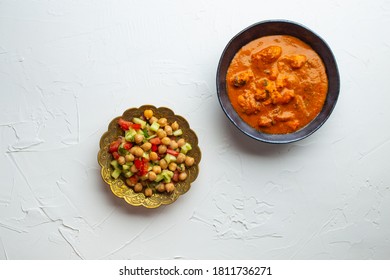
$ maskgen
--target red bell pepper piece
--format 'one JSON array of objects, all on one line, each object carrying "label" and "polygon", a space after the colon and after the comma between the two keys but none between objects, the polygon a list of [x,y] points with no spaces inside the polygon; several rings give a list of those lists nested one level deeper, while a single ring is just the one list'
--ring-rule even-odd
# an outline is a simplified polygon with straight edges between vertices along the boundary
[{"label": "red bell pepper piece", "polygon": [[179,155],[179,152],[171,149],[167,149],[166,153],[167,151],[167,153],[172,155],[176,157]]}]

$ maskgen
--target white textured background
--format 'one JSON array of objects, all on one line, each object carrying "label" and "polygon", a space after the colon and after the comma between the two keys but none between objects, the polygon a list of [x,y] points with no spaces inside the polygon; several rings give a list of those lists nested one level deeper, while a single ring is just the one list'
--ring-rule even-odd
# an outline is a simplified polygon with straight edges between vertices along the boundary
[{"label": "white textured background", "polygon": [[[390,1],[304,1],[300,0],[260,1],[149,1],[77,0],[60,1],[40,0],[0,0],[0,259],[316,259],[390,259],[390,91],[389,86],[390,44]],[[332,48],[339,65],[342,86],[339,100],[332,116],[324,126],[309,138],[294,144],[277,146],[259,143],[242,135],[227,119],[220,108],[216,95],[215,76],[220,54],[229,40],[242,29],[258,21],[281,18],[300,22],[321,35]],[[112,195],[101,179],[97,161],[98,143],[110,120],[129,108],[144,104],[169,107],[186,118],[198,135],[203,156],[199,176],[189,192],[172,205],[153,210],[131,207]]]}]

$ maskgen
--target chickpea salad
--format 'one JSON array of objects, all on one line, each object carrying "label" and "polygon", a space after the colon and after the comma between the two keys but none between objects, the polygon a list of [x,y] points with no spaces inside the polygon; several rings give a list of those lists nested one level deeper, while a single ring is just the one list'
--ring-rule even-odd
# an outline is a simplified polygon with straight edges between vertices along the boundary
[{"label": "chickpea salad", "polygon": [[118,124],[125,133],[109,144],[109,152],[113,158],[111,165],[113,169],[111,176],[115,179],[123,176],[127,185],[137,193],[143,192],[146,197],[150,197],[155,193],[173,193],[175,189],[175,184],[181,181],[185,181],[188,176],[188,169],[192,167],[195,163],[194,158],[186,154],[192,149],[191,144],[182,137],[183,132],[177,122],[169,123],[167,119],[163,117],[159,118],[155,117],[152,109],[145,109],[142,116],[134,117],[129,121],[119,117]]}]

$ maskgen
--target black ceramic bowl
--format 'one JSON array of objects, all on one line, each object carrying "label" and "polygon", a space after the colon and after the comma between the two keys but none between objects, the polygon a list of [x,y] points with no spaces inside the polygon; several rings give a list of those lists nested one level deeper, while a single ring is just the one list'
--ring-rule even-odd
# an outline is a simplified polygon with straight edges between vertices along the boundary
[{"label": "black ceramic bowl", "polygon": [[[220,59],[217,71],[217,92],[220,104],[224,112],[233,124],[245,134],[257,140],[268,143],[282,144],[294,142],[305,138],[313,133],[323,125],[333,111],[338,98],[340,87],[340,79],[337,64],[332,51],[324,40],[312,31],[300,24],[291,21],[281,20],[270,20],[260,22],[248,27],[232,38],[225,48]],[[307,125],[296,132],[285,134],[271,134],[263,133],[251,127],[241,119],[234,109],[227,94],[226,81],[226,74],[229,66],[236,53],[246,44],[258,38],[271,35],[288,35],[293,36],[303,41],[313,48],[322,59],[325,66],[328,79],[328,90],[326,99],[322,110],[316,118]]]}]

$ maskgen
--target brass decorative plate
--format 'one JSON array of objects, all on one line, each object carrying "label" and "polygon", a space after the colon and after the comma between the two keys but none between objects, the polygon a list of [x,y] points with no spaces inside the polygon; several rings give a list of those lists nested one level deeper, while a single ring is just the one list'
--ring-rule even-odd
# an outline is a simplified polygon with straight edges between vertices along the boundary
[{"label": "brass decorative plate", "polygon": [[[101,167],[101,178],[110,186],[111,190],[117,197],[122,198],[129,204],[136,206],[143,206],[147,208],[156,208],[162,205],[171,204],[188,191],[198,175],[199,171],[199,163],[201,159],[201,152],[198,143],[198,139],[195,133],[190,127],[188,123],[183,117],[174,114],[174,112],[168,108],[162,107],[157,108],[151,105],[144,105],[138,108],[131,108],[125,111],[122,116],[118,116],[111,121],[108,127],[108,131],[103,134],[100,140],[100,149],[98,155],[98,161]],[[121,176],[115,179],[111,176],[112,168],[110,164],[113,158],[109,151],[109,146],[111,142],[115,140],[121,135],[123,135],[123,131],[119,126],[117,122],[120,117],[126,120],[131,120],[132,118],[141,116],[146,109],[151,109],[157,118],[165,117],[171,123],[177,121],[184,134],[181,137],[185,138],[187,142],[191,143],[192,149],[187,154],[195,159],[195,164],[187,170],[188,176],[186,180],[175,183],[176,190],[172,193],[154,193],[151,197],[146,197],[143,192],[137,193],[131,188],[126,185],[124,178]]]}]

